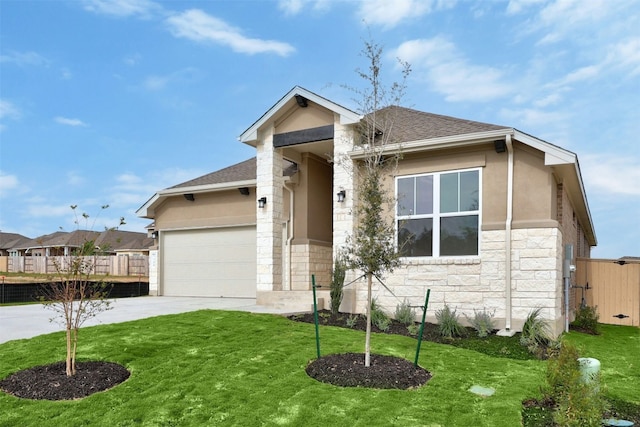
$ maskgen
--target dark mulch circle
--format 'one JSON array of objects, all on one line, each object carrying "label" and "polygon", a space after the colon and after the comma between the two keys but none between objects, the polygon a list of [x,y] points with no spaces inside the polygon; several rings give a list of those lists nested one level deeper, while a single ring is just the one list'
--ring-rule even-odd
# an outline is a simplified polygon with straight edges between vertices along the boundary
[{"label": "dark mulch circle", "polygon": [[307,374],[318,381],[344,387],[363,387],[385,389],[409,389],[423,386],[431,377],[430,372],[420,367],[415,367],[413,363],[403,358],[374,354],[370,354],[370,367],[365,367],[365,357],[363,353],[347,353],[343,354],[335,354],[324,356],[309,363],[306,369]]},{"label": "dark mulch circle", "polygon": [[66,365],[64,361],[47,365],[34,367],[17,372],[0,381],[0,390],[21,398],[40,400],[70,400],[83,398],[95,393],[109,389],[129,379],[130,373],[124,366],[115,363],[100,361],[76,362],[76,374],[72,376],[66,376]]}]

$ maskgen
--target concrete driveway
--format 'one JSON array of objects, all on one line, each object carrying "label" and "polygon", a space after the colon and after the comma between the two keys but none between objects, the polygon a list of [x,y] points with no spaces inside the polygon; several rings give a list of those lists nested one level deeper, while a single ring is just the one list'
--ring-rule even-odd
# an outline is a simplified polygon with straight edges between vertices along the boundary
[{"label": "concrete driveway", "polygon": [[[168,314],[180,313],[205,309],[228,310],[264,313],[285,314],[291,311],[288,311],[255,305],[257,300],[248,298],[209,298],[153,296],[141,297],[123,298],[112,300],[111,309],[101,313],[97,316],[86,321],[82,326],[90,326],[128,321]],[[50,318],[59,316],[53,310],[45,308],[40,304],[0,307],[0,343],[18,339],[30,338],[43,334],[64,330],[64,327],[57,322],[49,322]]]}]

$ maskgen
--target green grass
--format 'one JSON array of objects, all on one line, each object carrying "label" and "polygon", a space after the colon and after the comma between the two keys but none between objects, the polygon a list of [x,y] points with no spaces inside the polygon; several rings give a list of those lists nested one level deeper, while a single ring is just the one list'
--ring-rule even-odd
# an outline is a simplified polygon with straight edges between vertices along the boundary
[{"label": "green grass", "polygon": [[[476,351],[428,342],[423,342],[419,364],[432,372],[433,378],[422,388],[408,391],[334,387],[309,378],[304,371],[306,364],[316,356],[313,325],[295,322],[279,316],[205,310],[185,314],[164,316],[130,322],[81,329],[78,360],[106,360],[123,364],[132,372],[129,380],[113,389],[77,401],[57,402],[23,400],[0,392],[0,426],[77,426],[81,425],[114,426],[192,426],[215,425],[264,426],[317,426],[338,425],[361,426],[521,426],[521,400],[537,395],[544,380],[545,362],[491,357]],[[0,379],[21,369],[62,360],[65,352],[63,332],[0,344]],[[627,363],[634,353],[628,346],[611,362],[603,363],[603,380],[615,395],[628,401],[639,398],[631,383],[640,381],[637,364],[630,368]],[[321,349],[323,354],[364,350],[364,336],[362,332],[334,327],[321,327]],[[416,340],[407,337],[373,334],[372,352],[414,359]],[[609,334],[625,342],[631,330],[621,331],[604,327],[600,337],[569,336],[579,344],[594,348],[593,357],[610,356],[613,352],[596,340],[610,341]],[[495,388],[496,393],[487,399],[466,391],[475,384]]]}]

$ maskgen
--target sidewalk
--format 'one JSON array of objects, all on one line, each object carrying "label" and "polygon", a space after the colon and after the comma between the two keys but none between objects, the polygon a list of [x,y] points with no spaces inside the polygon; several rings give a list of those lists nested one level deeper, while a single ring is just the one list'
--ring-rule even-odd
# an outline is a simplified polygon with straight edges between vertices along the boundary
[{"label": "sidewalk", "polygon": [[[286,314],[290,311],[255,305],[257,300],[249,298],[215,298],[189,297],[147,296],[143,297],[119,298],[112,301],[111,308],[86,321],[82,326],[90,326],[128,321],[168,314],[173,314],[206,309],[244,311],[258,313]],[[57,320],[57,313],[50,309],[45,308],[40,304],[0,307],[0,343],[18,339],[30,338],[40,335],[64,330]],[[51,317],[56,317],[56,321],[50,322]]]}]

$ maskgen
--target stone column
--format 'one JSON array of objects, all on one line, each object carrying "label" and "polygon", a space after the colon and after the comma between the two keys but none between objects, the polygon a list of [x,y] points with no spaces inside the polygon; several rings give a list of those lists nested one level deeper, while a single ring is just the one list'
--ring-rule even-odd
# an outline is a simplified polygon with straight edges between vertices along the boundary
[{"label": "stone column", "polygon": [[[334,132],[333,195],[333,249],[334,257],[339,250],[345,246],[347,238],[353,231],[353,211],[355,199],[355,190],[353,166],[352,160],[348,157],[347,153],[353,149],[353,129],[349,126],[340,124],[339,120],[339,116],[336,115],[334,126]],[[337,193],[342,190],[347,193],[344,202],[337,202]]]},{"label": "stone column", "polygon": [[282,154],[273,147],[273,129],[272,127],[260,133],[257,148],[257,188],[256,192],[257,200],[266,196],[267,202],[264,208],[259,208],[256,200],[257,218],[257,291],[269,291],[282,289],[282,223],[283,217],[282,213],[283,205],[283,163]]}]

